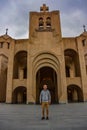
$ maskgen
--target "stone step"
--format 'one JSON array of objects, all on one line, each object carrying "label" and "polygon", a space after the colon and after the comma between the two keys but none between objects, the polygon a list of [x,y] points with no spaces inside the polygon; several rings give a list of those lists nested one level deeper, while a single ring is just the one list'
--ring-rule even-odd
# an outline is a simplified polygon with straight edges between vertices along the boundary
[{"label": "stone step", "polygon": [[42,130],[87,130],[87,103],[74,103],[76,104],[71,104],[55,105],[51,105],[49,111],[50,109],[50,117],[49,115],[50,120],[41,120],[41,106],[39,105],[16,105],[0,104],[0,130],[39,130],[37,129]]}]

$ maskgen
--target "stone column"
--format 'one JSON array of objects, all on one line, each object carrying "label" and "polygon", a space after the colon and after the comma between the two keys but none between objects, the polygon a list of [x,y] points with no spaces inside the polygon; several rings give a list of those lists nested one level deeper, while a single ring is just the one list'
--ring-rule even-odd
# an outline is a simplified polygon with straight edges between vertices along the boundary
[{"label": "stone column", "polygon": [[[29,52],[28,51],[27,60],[27,104],[31,104],[36,102],[35,101],[33,95],[33,89],[32,91],[33,87],[33,85],[32,87],[34,80],[33,82],[34,78],[32,75],[32,62],[31,57]],[[30,52],[30,47],[28,45],[28,49]]]},{"label": "stone column", "polygon": [[83,93],[84,99],[84,101],[87,101],[87,83],[86,70],[85,63],[84,54],[84,50],[83,49],[81,37],[78,37],[77,40],[78,51],[79,57],[80,66],[81,74],[81,80]]},{"label": "stone column", "polygon": [[67,103],[67,91],[66,78],[65,73],[64,60],[63,63],[61,63],[60,67],[61,65],[60,69],[61,81],[61,95],[59,101],[59,103]]},{"label": "stone column", "polygon": [[1,71],[2,63],[2,56],[0,54],[0,73],[1,75]]},{"label": "stone column", "polygon": [[40,85],[40,69],[38,72],[37,78],[38,76],[37,80],[39,80],[35,82],[37,83],[36,86],[36,102],[39,103],[38,96],[39,98],[40,87],[39,89]]},{"label": "stone column", "polygon": [[56,104],[58,101],[58,93],[57,88],[58,90],[57,85],[57,80],[56,82],[57,78],[58,77],[54,77],[56,76],[55,73],[56,73],[53,69],[53,82],[55,86],[54,85],[55,89],[55,94]]},{"label": "stone column", "polygon": [[7,84],[6,97],[6,103],[12,103],[12,91],[13,83],[12,85],[13,81],[13,71],[14,57],[14,47],[15,41],[14,43],[13,39],[10,45],[9,55],[8,60],[8,65],[7,78]]},{"label": "stone column", "polygon": [[61,49],[62,47],[61,51],[61,55],[62,53],[60,60],[60,83],[61,89],[61,93],[59,101],[59,103],[67,103],[67,89],[66,78],[65,69],[65,65],[64,54],[63,43],[61,43]]}]

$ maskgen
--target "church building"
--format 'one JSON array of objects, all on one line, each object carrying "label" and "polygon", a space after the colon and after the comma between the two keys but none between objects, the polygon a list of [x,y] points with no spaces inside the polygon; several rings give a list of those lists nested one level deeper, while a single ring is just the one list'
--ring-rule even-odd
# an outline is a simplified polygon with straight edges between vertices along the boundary
[{"label": "church building", "polygon": [[74,37],[62,37],[61,27],[60,16],[60,12],[56,10],[52,11],[49,11],[49,7],[48,7],[44,4],[40,8],[40,12],[30,12],[29,25],[29,38],[25,39],[14,39],[8,35],[7,30],[5,35],[0,36],[0,102],[8,103],[12,103],[39,104],[39,99],[40,91],[42,90],[43,84],[47,84],[48,86],[49,92],[50,90],[52,100],[52,104],[57,103],[83,102],[87,102],[87,33],[85,27],[84,28],[84,32],[78,36]]}]

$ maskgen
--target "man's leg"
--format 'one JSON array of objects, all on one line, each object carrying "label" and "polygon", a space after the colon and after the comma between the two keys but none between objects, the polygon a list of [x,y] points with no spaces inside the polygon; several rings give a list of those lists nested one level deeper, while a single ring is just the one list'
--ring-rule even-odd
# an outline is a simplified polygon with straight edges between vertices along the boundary
[{"label": "man's leg", "polygon": [[42,102],[42,119],[44,119],[45,115],[45,104],[46,103]]},{"label": "man's leg", "polygon": [[47,101],[46,106],[46,119],[48,119],[49,115],[49,103]]}]

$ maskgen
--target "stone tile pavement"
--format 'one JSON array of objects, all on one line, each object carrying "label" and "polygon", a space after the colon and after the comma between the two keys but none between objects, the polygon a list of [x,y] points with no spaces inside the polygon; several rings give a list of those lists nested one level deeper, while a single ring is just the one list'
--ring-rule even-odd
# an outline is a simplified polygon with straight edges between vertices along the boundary
[{"label": "stone tile pavement", "polygon": [[50,120],[41,120],[41,106],[39,105],[26,105],[4,104],[0,104],[0,130],[87,130],[87,103],[77,103],[73,104],[67,104],[51,105],[50,108]]}]

